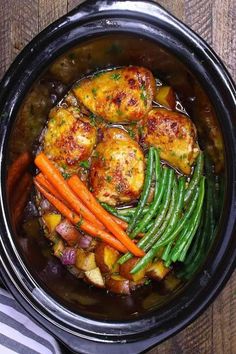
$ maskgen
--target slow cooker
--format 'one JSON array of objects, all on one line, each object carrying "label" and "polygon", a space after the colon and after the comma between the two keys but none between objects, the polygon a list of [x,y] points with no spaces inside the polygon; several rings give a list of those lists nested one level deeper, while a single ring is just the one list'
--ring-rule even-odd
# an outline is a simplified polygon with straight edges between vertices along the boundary
[{"label": "slow cooker", "polygon": [[[2,279],[15,298],[32,317],[74,352],[87,353],[120,352],[124,350],[128,353],[139,353],[149,349],[182,329],[199,316],[214,299],[229,278],[236,264],[236,239],[234,235],[236,209],[235,204],[236,168],[235,104],[236,100],[235,87],[225,67],[210,47],[198,36],[168,12],[152,1],[87,1],[49,26],[32,40],[17,57],[0,83],[0,152],[1,160],[0,189],[1,214],[0,227],[0,271]],[[128,65],[144,65],[166,82],[172,85],[199,127],[198,133],[204,147],[208,145],[208,136],[204,118],[200,113],[203,99],[212,112],[218,132],[217,159],[222,159],[221,177],[223,182],[223,198],[212,246],[198,270],[190,279],[182,283],[170,294],[166,295],[156,288],[148,287],[129,296],[119,296],[91,287],[75,279],[64,270],[56,260],[47,253],[47,247],[40,247],[35,235],[25,236],[20,223],[17,227],[12,219],[10,197],[7,193],[7,171],[12,162],[25,150],[34,151],[35,145],[52,105],[59,100],[76,79],[99,68]],[[73,71],[62,77],[67,68],[68,60],[73,63]],[[36,101],[36,109],[29,106],[28,99],[33,96]],[[77,63],[71,55],[74,51],[80,55]],[[28,172],[35,173],[32,163]]]}]

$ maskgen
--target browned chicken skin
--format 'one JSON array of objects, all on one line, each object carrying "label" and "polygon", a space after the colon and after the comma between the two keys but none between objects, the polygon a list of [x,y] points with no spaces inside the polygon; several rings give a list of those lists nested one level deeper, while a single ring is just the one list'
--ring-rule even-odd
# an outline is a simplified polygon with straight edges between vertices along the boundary
[{"label": "browned chicken skin", "polygon": [[130,201],[138,198],[142,189],[144,178],[144,167],[145,169],[144,155],[137,142],[134,141],[124,130],[117,128],[109,128],[105,130],[103,140],[97,145],[92,162],[90,172],[90,181],[93,193],[99,201],[114,205]]},{"label": "browned chicken skin", "polygon": [[77,98],[92,112],[97,115],[102,117],[107,120],[113,122],[121,122],[138,121],[146,115],[151,108],[152,102],[156,89],[155,80],[151,72],[147,69],[140,67],[128,67],[104,72],[81,81],[73,90]]},{"label": "browned chicken skin", "polygon": [[64,172],[70,173],[74,173],[78,172],[79,164],[82,161],[88,159],[92,152],[96,142],[96,128],[90,124],[90,121],[80,113],[79,109],[72,107],[68,108],[57,107],[52,109],[49,116],[48,126],[44,138],[44,151],[46,155],[60,167],[64,169]]},{"label": "browned chicken skin", "polygon": [[148,114],[143,121],[144,135],[144,141],[147,145],[151,145],[160,149],[160,157],[185,174],[191,174],[191,167],[199,153],[199,147],[196,141],[196,128],[190,119],[186,116],[182,114],[164,109],[160,108],[153,108]]}]

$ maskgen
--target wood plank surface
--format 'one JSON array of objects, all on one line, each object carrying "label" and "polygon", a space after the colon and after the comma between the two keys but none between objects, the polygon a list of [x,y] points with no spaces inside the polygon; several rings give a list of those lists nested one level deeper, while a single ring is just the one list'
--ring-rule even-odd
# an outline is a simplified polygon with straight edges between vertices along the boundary
[{"label": "wood plank surface", "polygon": [[[236,273],[235,271],[227,285],[211,306],[193,323],[177,335],[151,350],[148,354],[236,354]],[[12,61],[19,52],[35,35],[49,24],[83,1],[80,0],[0,0],[0,77],[2,76]],[[159,0],[159,3],[201,35],[215,50],[220,56],[235,80],[236,80],[236,0]]]}]

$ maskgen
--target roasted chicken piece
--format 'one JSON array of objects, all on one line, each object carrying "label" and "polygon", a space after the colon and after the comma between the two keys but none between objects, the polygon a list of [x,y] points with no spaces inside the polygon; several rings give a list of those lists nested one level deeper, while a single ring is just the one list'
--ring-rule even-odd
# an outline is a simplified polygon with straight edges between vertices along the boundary
[{"label": "roasted chicken piece", "polygon": [[151,107],[156,88],[155,80],[152,74],[148,69],[140,67],[127,67],[123,68],[104,72],[83,80],[78,83],[73,90],[77,98],[93,113],[111,122],[123,122],[138,121],[147,114]]},{"label": "roasted chicken piece", "polygon": [[45,154],[68,174],[78,172],[80,162],[88,159],[92,152],[96,141],[96,135],[97,133],[96,129],[84,115],[80,112],[79,108],[72,107],[68,108],[56,107],[50,111],[47,129],[45,134],[43,147]]},{"label": "roasted chicken piece", "polygon": [[143,123],[144,135],[144,143],[159,148],[160,153],[160,157],[185,174],[191,174],[191,167],[199,153],[199,147],[196,140],[196,129],[192,121],[186,116],[182,114],[164,109],[160,108],[153,108],[144,119]]},{"label": "roasted chicken piece", "polygon": [[114,205],[131,201],[139,197],[144,181],[144,170],[145,166],[144,155],[137,142],[132,139],[127,132],[118,128],[107,128],[103,134],[103,139],[97,146],[92,159],[90,174],[90,181],[93,193],[99,201]]}]

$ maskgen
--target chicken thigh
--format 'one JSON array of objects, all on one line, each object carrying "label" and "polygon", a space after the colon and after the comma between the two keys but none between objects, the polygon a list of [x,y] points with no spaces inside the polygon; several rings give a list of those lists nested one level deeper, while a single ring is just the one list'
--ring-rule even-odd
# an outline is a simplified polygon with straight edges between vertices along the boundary
[{"label": "chicken thigh", "polygon": [[44,142],[43,146],[45,154],[68,174],[74,173],[78,172],[79,165],[81,161],[88,159],[92,152],[96,142],[96,136],[97,132],[95,127],[91,125],[90,121],[82,114],[78,108],[72,107],[66,108],[56,107],[50,111],[47,129],[44,138]]},{"label": "chicken thigh", "polygon": [[97,146],[93,157],[90,172],[90,181],[93,193],[99,201],[114,205],[131,201],[139,197],[143,186],[145,164],[144,155],[137,142],[134,141],[124,130],[117,128],[109,128],[104,131],[103,139]]},{"label": "chicken thigh", "polygon": [[160,153],[160,157],[185,174],[191,174],[191,167],[199,153],[199,147],[196,140],[196,129],[192,121],[186,115],[160,108],[154,108],[148,113],[143,122],[144,137],[143,139],[145,144],[159,148]]},{"label": "chicken thigh", "polygon": [[86,107],[93,113],[103,118],[108,121],[115,122],[123,122],[138,121],[146,115],[151,108],[152,102],[156,89],[155,80],[151,72],[147,69],[140,67],[126,67],[124,68],[103,72],[81,81],[73,88],[74,93],[79,100]]}]

